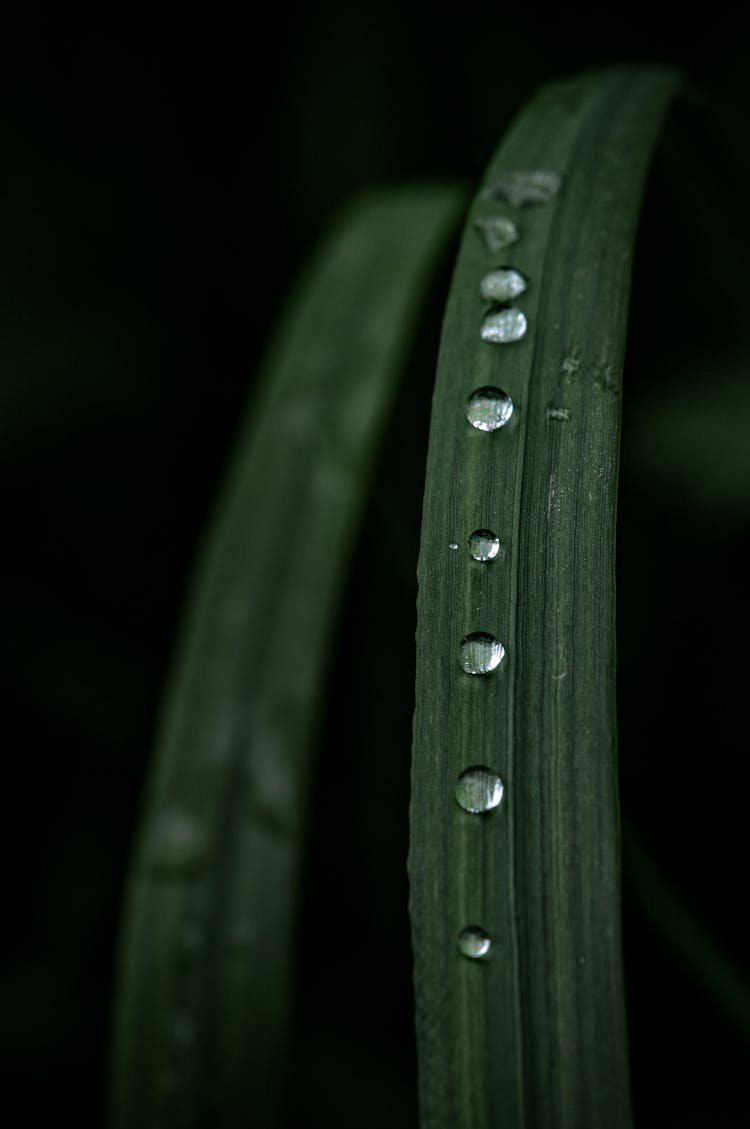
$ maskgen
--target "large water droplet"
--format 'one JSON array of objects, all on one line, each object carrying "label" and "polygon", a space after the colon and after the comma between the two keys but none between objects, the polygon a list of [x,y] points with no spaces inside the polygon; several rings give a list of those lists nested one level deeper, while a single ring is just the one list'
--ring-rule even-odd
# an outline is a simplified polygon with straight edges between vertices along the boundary
[{"label": "large water droplet", "polygon": [[501,778],[489,768],[482,766],[473,766],[462,772],[457,781],[454,792],[456,800],[464,810],[473,814],[486,812],[498,807],[502,800],[504,788]]},{"label": "large water droplet", "polygon": [[514,307],[490,312],[483,319],[480,332],[482,340],[488,343],[498,343],[503,344],[512,343],[520,340],[526,335],[528,323],[525,314],[520,310]]},{"label": "large water droplet", "polygon": [[471,555],[476,561],[486,562],[494,559],[498,554],[500,547],[500,540],[494,532],[486,529],[477,529],[471,535],[469,541],[469,546]]},{"label": "large water droplet", "polygon": [[511,397],[501,389],[494,387],[488,386],[479,388],[472,393],[467,402],[467,419],[476,429],[487,432],[494,431],[505,425],[512,415],[514,408]]},{"label": "large water droplet", "polygon": [[487,273],[480,282],[480,293],[482,298],[489,302],[500,303],[508,302],[521,295],[527,288],[527,281],[520,272],[512,268],[498,268]]},{"label": "large water droplet", "polygon": [[517,241],[519,237],[516,225],[510,220],[504,217],[497,216],[482,218],[475,220],[475,227],[482,237],[487,248],[491,252],[495,253]]},{"label": "large water droplet", "polygon": [[479,926],[468,926],[461,931],[458,936],[458,946],[462,954],[471,959],[478,959],[487,955],[491,947],[491,940],[487,933]]},{"label": "large water droplet", "polygon": [[505,656],[505,648],[493,635],[483,632],[469,633],[460,643],[460,659],[463,670],[472,675],[486,674],[496,669]]},{"label": "large water droplet", "polygon": [[482,194],[486,197],[504,199],[511,207],[522,207],[528,205],[546,204],[555,197],[561,187],[561,179],[556,173],[546,170],[538,170],[522,171],[518,170],[503,174],[490,183]]}]

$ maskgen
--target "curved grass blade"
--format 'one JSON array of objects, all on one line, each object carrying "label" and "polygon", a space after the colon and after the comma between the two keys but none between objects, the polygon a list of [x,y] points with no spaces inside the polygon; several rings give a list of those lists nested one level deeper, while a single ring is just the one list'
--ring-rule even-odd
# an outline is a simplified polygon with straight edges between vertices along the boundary
[{"label": "curved grass blade", "polygon": [[[670,71],[618,69],[547,87],[520,116],[493,160],[466,227],[447,307],[433,405],[419,570],[416,702],[412,783],[410,874],[422,1126],[426,1129],[516,1129],[520,1127],[625,1129],[631,1122],[620,932],[618,819],[616,781],[614,545],[620,414],[619,400],[633,240],[648,162],[677,79]],[[459,775],[477,765],[500,777],[504,790],[500,804],[478,815],[463,809],[454,796]],[[506,294],[497,275],[480,289],[480,280],[498,266],[520,271],[528,286],[512,303],[528,322],[500,307],[488,323],[482,319]],[[464,785],[463,803],[474,808],[497,803],[500,784],[485,774]],[[474,560],[469,539],[474,530],[490,530],[500,543],[494,559]],[[495,663],[502,653],[482,636],[461,653],[461,638],[480,631],[498,639],[506,654],[488,674],[465,673]],[[514,410],[503,426],[509,402],[484,393],[467,418],[467,397],[490,386],[510,395]],[[498,248],[488,236],[511,222],[518,240]],[[480,326],[492,337],[510,334],[510,342],[483,341]]]},{"label": "curved grass blade", "polygon": [[[333,619],[380,439],[431,272],[458,218],[463,193],[451,188],[425,186],[368,195],[348,210],[315,259],[282,318],[257,402],[250,406],[188,604],[186,628],[166,702],[125,908],[114,1037],[112,1122],[120,1128],[273,1125],[281,1117],[297,889],[308,799],[311,749]],[[355,646],[344,661],[357,661]]]}]

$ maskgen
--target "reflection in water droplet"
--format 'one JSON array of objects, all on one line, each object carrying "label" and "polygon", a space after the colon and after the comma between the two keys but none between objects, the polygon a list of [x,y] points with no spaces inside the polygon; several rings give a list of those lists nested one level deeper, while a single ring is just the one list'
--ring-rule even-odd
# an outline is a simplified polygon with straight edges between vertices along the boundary
[{"label": "reflection in water droplet", "polygon": [[511,207],[520,207],[536,204],[546,204],[555,197],[561,187],[561,179],[556,173],[545,170],[532,170],[528,171],[514,171],[503,174],[490,183],[482,194],[486,197],[504,199]]},{"label": "reflection in water droplet", "polygon": [[478,959],[487,955],[491,947],[491,940],[485,931],[480,926],[468,926],[459,933],[458,944],[460,951],[463,955],[471,959]]},{"label": "reflection in water droplet", "polygon": [[469,546],[471,555],[476,561],[486,562],[492,560],[497,556],[500,547],[500,543],[499,539],[495,533],[489,530],[483,529],[477,529],[471,535],[469,541]]},{"label": "reflection in water droplet", "polygon": [[458,543],[454,542],[450,542],[448,546],[449,550],[454,551],[458,550]]},{"label": "reflection in water droplet", "polygon": [[523,312],[514,307],[491,312],[486,315],[482,321],[480,333],[482,340],[488,343],[511,343],[521,340],[527,332],[527,319]]},{"label": "reflection in water droplet", "polygon": [[482,218],[475,220],[475,227],[482,237],[486,247],[491,252],[497,252],[517,241],[519,237],[517,227],[512,221],[503,217],[498,216]]},{"label": "reflection in water droplet", "polygon": [[476,632],[468,634],[460,643],[460,659],[463,670],[472,675],[486,674],[496,669],[504,658],[505,648],[493,635],[483,632]]},{"label": "reflection in water droplet", "polygon": [[527,288],[527,281],[520,272],[512,268],[498,268],[487,273],[480,282],[480,293],[482,298],[489,302],[502,303],[507,302],[521,295]]},{"label": "reflection in water droplet", "polygon": [[454,791],[455,797],[460,806],[466,811],[474,814],[487,812],[499,806],[503,796],[504,788],[501,778],[489,768],[482,766],[474,766],[463,771],[456,782]]},{"label": "reflection in water droplet", "polygon": [[488,386],[477,389],[472,393],[467,402],[467,419],[476,429],[487,432],[494,431],[505,425],[512,415],[514,407],[511,397],[501,389],[494,387]]}]

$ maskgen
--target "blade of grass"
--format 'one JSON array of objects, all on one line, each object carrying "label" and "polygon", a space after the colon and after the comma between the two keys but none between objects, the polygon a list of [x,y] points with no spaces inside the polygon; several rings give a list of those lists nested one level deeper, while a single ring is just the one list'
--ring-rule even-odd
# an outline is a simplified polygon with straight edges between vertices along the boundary
[{"label": "blade of grass", "polygon": [[[186,627],[166,701],[126,901],[119,964],[113,1059],[112,1122],[117,1127],[212,1125],[225,1127],[276,1124],[282,1113],[296,897],[309,791],[310,759],[332,623],[378,446],[430,274],[458,218],[463,193],[453,188],[424,186],[367,195],[347,211],[309,268],[282,319],[257,400],[251,405],[187,605]],[[343,660],[356,661],[357,643]]]},{"label": "blade of grass", "polygon": [[[472,208],[457,261],[443,332],[433,405],[419,570],[417,681],[412,782],[410,874],[422,1126],[426,1129],[515,1129],[522,1126],[617,1129],[631,1125],[620,929],[615,697],[614,545],[621,381],[633,239],[649,158],[677,81],[671,71],[618,69],[547,87],[520,116],[489,167],[486,186]],[[510,264],[525,274],[529,289],[515,302],[529,320],[525,338],[507,345],[481,341],[479,281],[490,268]],[[500,775],[506,791],[499,807],[483,814],[468,814],[453,799],[458,774],[478,764]],[[505,426],[490,434],[467,423],[467,396],[483,386],[497,386],[510,395],[516,408]],[[499,668],[486,675],[467,675],[458,661],[461,638],[477,630],[495,635],[508,650]],[[516,222],[520,239],[503,251],[491,254],[475,224],[498,215]],[[457,936],[467,926],[481,926],[493,943],[485,959],[469,959],[459,952]],[[500,538],[500,554],[490,562],[474,561],[467,548],[474,529],[490,529]],[[530,179],[508,176],[524,169],[548,174]]]}]

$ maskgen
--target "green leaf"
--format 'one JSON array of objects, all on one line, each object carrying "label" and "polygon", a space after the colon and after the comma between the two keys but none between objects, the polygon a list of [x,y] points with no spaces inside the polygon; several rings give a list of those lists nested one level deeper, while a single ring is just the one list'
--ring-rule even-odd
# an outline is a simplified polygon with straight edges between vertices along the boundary
[{"label": "green leaf", "polygon": [[415,187],[368,195],[348,209],[312,263],[281,319],[259,395],[250,408],[187,603],[187,623],[166,701],[126,902],[120,952],[113,1057],[112,1122],[117,1127],[275,1124],[282,1115],[298,890],[311,776],[311,753],[333,624],[379,443],[432,271],[459,215],[463,194],[455,188]]},{"label": "green leaf", "polygon": [[[447,306],[433,406],[420,558],[411,822],[410,874],[422,1125],[424,1129],[625,1128],[631,1123],[620,928],[619,837],[616,772],[614,546],[622,368],[634,234],[648,163],[678,79],[669,71],[618,69],[547,87],[521,115],[496,155],[467,222]],[[479,336],[486,305],[479,282],[491,268],[510,265],[524,274],[529,288],[513,302],[529,321],[526,335],[512,343],[488,343]],[[459,775],[474,765],[499,775],[505,791],[500,805],[479,815],[463,810],[453,794]],[[505,425],[489,433],[467,422],[467,397],[489,385],[510,395],[515,410]],[[465,673],[459,656],[463,636],[486,632],[504,644],[505,658],[487,674]],[[478,528],[496,533],[501,549],[492,561],[473,560],[468,538]],[[488,954],[474,959],[461,954],[458,934],[476,925],[492,940]],[[486,221],[512,220],[520,238],[503,249],[493,249]]]}]

